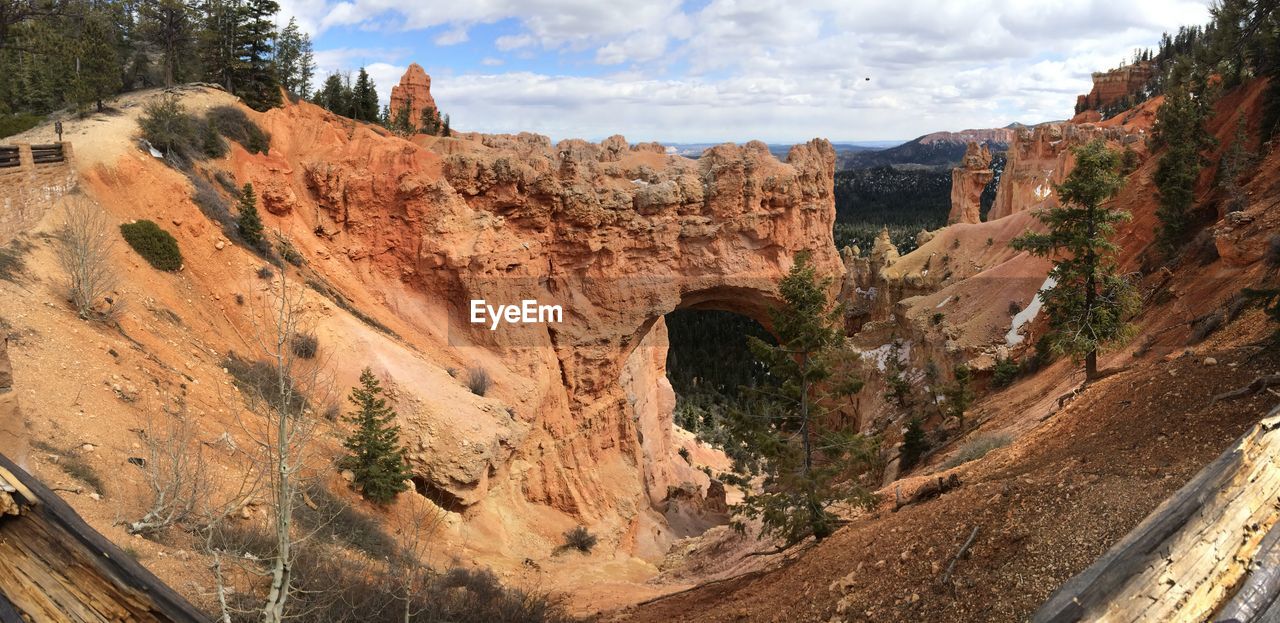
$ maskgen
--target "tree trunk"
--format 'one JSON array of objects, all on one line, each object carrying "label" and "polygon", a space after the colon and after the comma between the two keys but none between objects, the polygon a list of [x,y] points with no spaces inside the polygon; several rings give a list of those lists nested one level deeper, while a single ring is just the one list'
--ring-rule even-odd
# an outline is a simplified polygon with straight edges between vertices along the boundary
[{"label": "tree trunk", "polygon": [[1098,376],[1097,351],[1096,349],[1089,352],[1086,357],[1086,381],[1095,380]]}]

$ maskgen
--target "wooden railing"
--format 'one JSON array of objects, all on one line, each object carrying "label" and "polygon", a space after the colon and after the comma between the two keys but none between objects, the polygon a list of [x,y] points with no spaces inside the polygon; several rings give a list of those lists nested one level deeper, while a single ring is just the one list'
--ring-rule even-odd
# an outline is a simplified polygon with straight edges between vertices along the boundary
[{"label": "wooden railing", "polygon": [[37,164],[64,162],[64,154],[62,144],[45,144],[43,145],[32,145],[31,147],[33,162]]},{"label": "wooden railing", "polygon": [[21,161],[20,148],[16,145],[0,145],[0,168],[4,168],[17,167],[21,166]]}]

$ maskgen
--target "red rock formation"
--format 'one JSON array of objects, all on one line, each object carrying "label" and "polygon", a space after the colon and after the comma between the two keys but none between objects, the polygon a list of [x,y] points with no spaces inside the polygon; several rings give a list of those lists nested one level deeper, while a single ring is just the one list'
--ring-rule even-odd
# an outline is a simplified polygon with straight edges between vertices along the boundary
[{"label": "red rock formation", "polygon": [[948,219],[948,224],[961,223],[976,223],[980,221],[980,198],[983,190],[994,177],[994,172],[990,167],[991,155],[986,146],[973,142],[969,142],[965,154],[960,163],[952,172],[951,209]]},{"label": "red rock formation", "polygon": [[[634,552],[660,554],[671,534],[653,506],[686,481],[704,483],[678,455],[670,437],[672,400],[661,388],[660,320],[668,311],[689,307],[731,310],[768,323],[767,309],[777,301],[776,287],[800,250],[812,250],[820,270],[835,277],[842,268],[832,241],[834,151],[825,139],[794,146],[785,162],[777,161],[762,142],[712,147],[696,161],[664,154],[654,145],[631,146],[620,136],[598,144],[569,139],[554,145],[544,136],[462,134],[432,150],[366,129],[350,134],[308,103],[269,111],[261,119],[274,138],[270,159],[246,160],[241,174],[256,181],[268,177],[293,186],[297,204],[285,218],[300,219],[300,230],[323,232],[327,252],[354,265],[372,290],[402,293],[394,307],[426,332],[444,336],[464,357],[486,361],[498,381],[493,393],[512,409],[497,407],[469,417],[423,409],[405,427],[416,472],[464,505],[484,514],[532,502],[593,521],[595,531],[624,531]],[[468,301],[477,299],[506,304],[527,299],[564,306],[564,323],[495,332],[468,323]],[[438,309],[446,320],[430,327],[425,309]]]},{"label": "red rock formation", "polygon": [[1125,98],[1137,95],[1147,86],[1156,71],[1152,61],[1141,61],[1134,64],[1124,66],[1104,72],[1096,72],[1092,74],[1093,86],[1088,94],[1078,96],[1076,107],[1077,114],[1087,111],[1098,111]]},{"label": "red rock formation", "polygon": [[413,62],[402,76],[398,85],[392,87],[389,110],[394,119],[407,104],[410,110],[410,120],[415,126],[421,124],[423,110],[430,109],[435,111],[436,121],[440,120],[440,114],[430,90],[431,78],[419,64]]},{"label": "red rock formation", "polygon": [[1102,138],[1113,142],[1115,146],[1141,139],[1137,134],[1130,134],[1123,127],[1101,127],[1093,124],[1047,123],[1030,128],[1019,129],[1009,147],[1006,161],[994,202],[988,214],[988,220],[1003,218],[1018,211],[1031,209],[1048,204],[1056,204],[1055,187],[1063,181],[1074,165],[1070,148],[1086,143],[1095,138]]}]

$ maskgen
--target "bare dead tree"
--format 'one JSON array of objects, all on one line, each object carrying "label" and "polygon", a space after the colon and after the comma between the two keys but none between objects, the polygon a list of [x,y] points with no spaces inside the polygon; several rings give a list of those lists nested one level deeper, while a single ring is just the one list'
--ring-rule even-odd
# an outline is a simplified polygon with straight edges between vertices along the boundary
[{"label": "bare dead tree", "polygon": [[410,499],[404,504],[409,507],[408,512],[399,515],[395,523],[394,537],[399,551],[389,562],[393,593],[403,604],[403,622],[408,623],[422,612],[420,597],[426,588],[431,571],[428,561],[436,535],[443,526],[446,513],[423,499]]},{"label": "bare dead tree", "polygon": [[105,212],[84,196],[76,194],[65,197],[62,201],[65,213],[65,225],[59,237],[58,260],[68,279],[68,297],[81,318],[89,319],[94,311],[94,306],[115,286],[117,274],[111,262],[111,253],[115,242],[110,221]]},{"label": "bare dead tree", "polygon": [[187,521],[196,511],[201,498],[208,495],[211,487],[203,448],[196,437],[197,427],[193,418],[189,417],[183,404],[176,409],[166,409],[162,415],[148,414],[142,434],[147,453],[142,465],[151,500],[147,512],[138,520],[128,524],[127,529],[131,534],[150,535]]},{"label": "bare dead tree", "polygon": [[312,329],[305,305],[305,290],[290,284],[288,271],[282,268],[279,279],[272,282],[258,302],[262,311],[250,313],[254,331],[246,340],[253,358],[252,375],[237,384],[251,418],[242,420],[242,430],[251,439],[257,452],[251,463],[265,489],[274,545],[272,555],[259,569],[269,580],[267,592],[258,609],[259,619],[265,623],[280,623],[286,616],[285,607],[292,590],[292,568],[296,545],[310,535],[295,533],[293,522],[294,511],[302,497],[302,474],[309,461],[309,447],[318,425],[310,404],[324,404],[332,387],[328,361],[298,357],[292,346],[296,336],[308,333]]}]

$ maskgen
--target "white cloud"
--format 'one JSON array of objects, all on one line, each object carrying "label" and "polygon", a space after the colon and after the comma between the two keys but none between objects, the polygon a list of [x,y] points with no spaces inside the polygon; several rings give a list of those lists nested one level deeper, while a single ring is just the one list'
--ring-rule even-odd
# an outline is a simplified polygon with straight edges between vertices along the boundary
[{"label": "white cloud", "polygon": [[469,39],[467,28],[459,26],[450,29],[435,38],[434,43],[439,46],[448,46],[467,42]]},{"label": "white cloud", "polygon": [[[995,0],[710,0],[694,7],[677,0],[629,3],[588,0],[473,0],[469,2],[390,0],[284,0],[284,10],[320,30],[417,30],[440,27],[435,45],[449,45],[472,39],[493,47],[478,63],[486,68],[503,66],[502,54],[543,71],[485,74],[461,72],[436,79],[432,87],[442,108],[452,113],[455,127],[491,131],[535,130],[557,136],[603,137],[618,131],[643,139],[690,141],[757,138],[782,141],[825,135],[838,140],[907,138],[935,130],[1004,125],[1012,121],[1033,122],[1069,116],[1076,95],[1089,89],[1091,72],[1116,66],[1137,48],[1155,46],[1161,32],[1208,19],[1204,0],[1041,0],[1031,4]],[[409,60],[431,61],[430,47],[410,51],[324,50],[322,67],[368,65],[385,97]],[[480,27],[501,22],[503,34],[487,42]]]}]

